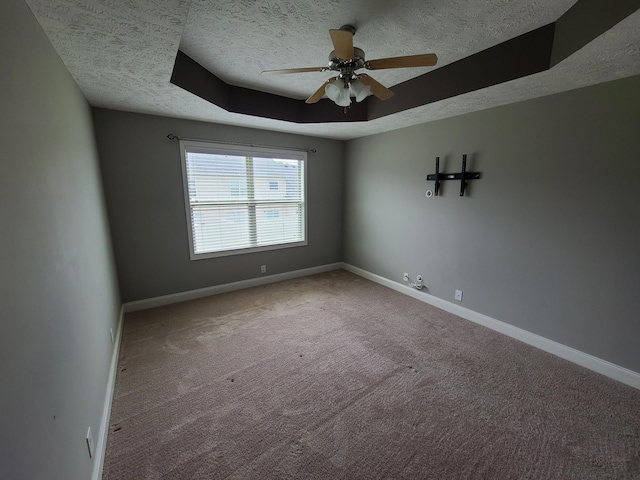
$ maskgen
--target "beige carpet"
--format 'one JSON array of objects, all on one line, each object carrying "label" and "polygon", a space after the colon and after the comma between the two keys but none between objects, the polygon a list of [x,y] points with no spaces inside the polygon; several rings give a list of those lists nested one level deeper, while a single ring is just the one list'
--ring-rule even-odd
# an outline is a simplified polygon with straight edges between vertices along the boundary
[{"label": "beige carpet", "polygon": [[126,315],[104,469],[106,479],[640,479],[640,392],[445,312],[343,271],[327,273]]}]

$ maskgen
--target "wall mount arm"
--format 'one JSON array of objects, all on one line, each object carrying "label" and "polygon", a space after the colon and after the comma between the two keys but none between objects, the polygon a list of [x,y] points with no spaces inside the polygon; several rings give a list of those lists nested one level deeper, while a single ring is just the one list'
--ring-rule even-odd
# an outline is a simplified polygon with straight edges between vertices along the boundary
[{"label": "wall mount arm", "polygon": [[438,196],[440,191],[440,182],[447,180],[460,180],[460,196],[463,196],[467,185],[467,181],[481,178],[481,172],[467,172],[466,167],[467,155],[464,153],[462,163],[462,169],[460,173],[440,173],[439,168],[439,157],[436,157],[435,174],[429,174],[426,179],[428,181],[435,181],[435,185],[434,192],[435,196]]}]

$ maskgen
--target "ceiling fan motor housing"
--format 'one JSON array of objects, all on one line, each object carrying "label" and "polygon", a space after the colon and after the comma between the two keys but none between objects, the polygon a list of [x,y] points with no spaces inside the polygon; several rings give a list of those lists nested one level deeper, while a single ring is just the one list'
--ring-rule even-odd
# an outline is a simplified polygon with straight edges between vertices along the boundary
[{"label": "ceiling fan motor housing", "polygon": [[353,59],[349,59],[345,60],[337,57],[335,51],[331,51],[329,58],[329,63],[328,65],[330,70],[339,71],[343,72],[343,70],[348,69],[352,72],[356,70],[364,67],[365,63],[365,54],[363,50],[357,47],[353,47],[354,55]]}]

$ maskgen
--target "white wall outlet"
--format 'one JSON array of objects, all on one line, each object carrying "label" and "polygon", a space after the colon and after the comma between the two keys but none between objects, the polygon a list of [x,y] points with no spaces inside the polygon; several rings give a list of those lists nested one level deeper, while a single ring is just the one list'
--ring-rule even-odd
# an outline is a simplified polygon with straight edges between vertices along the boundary
[{"label": "white wall outlet", "polygon": [[110,329],[109,334],[110,332],[111,343],[113,344],[115,343],[115,339],[113,331],[113,329]]},{"label": "white wall outlet", "polygon": [[459,301],[462,301],[463,296],[463,292],[460,290],[455,290],[455,299]]},{"label": "white wall outlet", "polygon": [[89,456],[91,458],[93,458],[94,450],[94,443],[91,431],[91,427],[89,427],[86,438],[86,440]]},{"label": "white wall outlet", "polygon": [[408,282],[409,280],[409,274],[405,272],[403,275],[403,281]]},{"label": "white wall outlet", "polygon": [[416,282],[416,288],[421,289],[423,285],[423,276],[421,275],[417,275]]},{"label": "white wall outlet", "polygon": [[260,270],[261,273],[263,274],[267,272],[267,268],[266,265],[261,265]]}]

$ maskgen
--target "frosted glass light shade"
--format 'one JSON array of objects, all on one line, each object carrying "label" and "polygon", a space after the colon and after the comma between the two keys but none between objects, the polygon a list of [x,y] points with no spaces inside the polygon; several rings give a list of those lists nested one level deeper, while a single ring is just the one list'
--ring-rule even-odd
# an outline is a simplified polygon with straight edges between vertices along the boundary
[{"label": "frosted glass light shade", "polygon": [[370,86],[364,84],[356,79],[351,82],[350,85],[351,91],[354,95],[357,102],[361,102],[370,94],[371,90]]},{"label": "frosted glass light shade", "polygon": [[336,85],[335,83],[331,83],[325,87],[325,92],[330,99],[340,106],[347,107],[351,104],[349,93],[349,89],[341,85]]},{"label": "frosted glass light shade", "polygon": [[340,93],[339,88],[333,83],[329,83],[325,88],[325,92],[328,97],[329,98],[333,101],[336,102],[338,98]]}]

